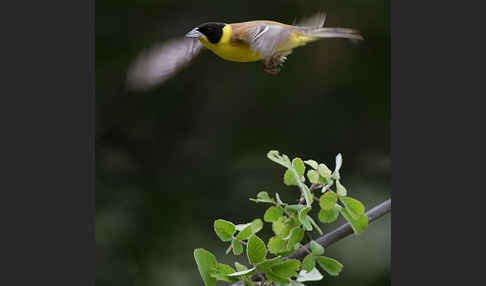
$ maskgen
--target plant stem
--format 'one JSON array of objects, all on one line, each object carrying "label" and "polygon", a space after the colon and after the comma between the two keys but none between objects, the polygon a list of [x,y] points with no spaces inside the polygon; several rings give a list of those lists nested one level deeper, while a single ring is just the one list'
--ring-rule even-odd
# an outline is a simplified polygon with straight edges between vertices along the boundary
[{"label": "plant stem", "polygon": [[323,184],[319,183],[317,184],[312,184],[310,188],[310,191],[313,191],[318,189],[324,186]]},{"label": "plant stem", "polygon": [[246,246],[247,246],[247,242],[246,242],[242,240],[239,240],[237,241]]},{"label": "plant stem", "polygon": [[[340,226],[334,230],[330,232],[325,235],[314,240],[325,248],[332,244],[348,236],[353,233],[350,223],[347,223]],[[391,199],[389,199],[376,206],[364,214],[368,217],[368,223],[372,223],[372,222],[386,214],[391,212]],[[287,258],[300,259],[304,258],[307,254],[306,248],[310,250],[310,243],[306,244],[297,250],[291,255]]]}]

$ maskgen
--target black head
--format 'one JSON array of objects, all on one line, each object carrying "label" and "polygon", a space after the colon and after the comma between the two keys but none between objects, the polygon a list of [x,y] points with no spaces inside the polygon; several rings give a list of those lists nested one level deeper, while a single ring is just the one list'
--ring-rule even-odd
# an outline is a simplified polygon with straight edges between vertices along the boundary
[{"label": "black head", "polygon": [[223,28],[227,25],[223,23],[212,22],[208,22],[210,23],[205,23],[198,26],[196,29],[207,37],[207,38],[211,43],[215,44],[219,42],[223,34]]}]

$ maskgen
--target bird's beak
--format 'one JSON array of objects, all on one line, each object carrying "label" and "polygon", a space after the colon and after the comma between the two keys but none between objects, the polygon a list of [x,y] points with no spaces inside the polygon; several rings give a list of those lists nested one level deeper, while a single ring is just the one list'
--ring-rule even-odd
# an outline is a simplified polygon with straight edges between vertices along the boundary
[{"label": "bird's beak", "polygon": [[193,38],[200,38],[203,34],[196,29],[198,28],[196,28],[192,30],[185,35],[186,37]]}]

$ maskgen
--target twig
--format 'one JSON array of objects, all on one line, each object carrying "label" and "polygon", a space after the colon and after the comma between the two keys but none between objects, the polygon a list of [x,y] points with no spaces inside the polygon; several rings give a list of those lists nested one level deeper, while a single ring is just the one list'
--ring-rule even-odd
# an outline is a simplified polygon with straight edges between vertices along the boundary
[{"label": "twig", "polygon": [[323,184],[319,183],[317,184],[313,184],[311,185],[310,190],[311,192],[320,188],[323,187]]},{"label": "twig", "polygon": [[237,239],[239,240],[237,241],[246,246],[247,246],[247,242],[246,242],[242,240]]},{"label": "twig", "polygon": [[[353,233],[350,223],[347,223],[340,226],[336,229],[330,232],[325,235],[318,238],[315,241],[324,247],[327,247],[332,244]],[[391,212],[391,198],[368,211],[364,214],[368,217],[368,223],[371,223],[377,219],[390,212]],[[308,253],[308,249],[310,249],[310,243],[308,243],[297,250],[293,254],[288,257],[288,259],[301,259],[305,257]]]}]

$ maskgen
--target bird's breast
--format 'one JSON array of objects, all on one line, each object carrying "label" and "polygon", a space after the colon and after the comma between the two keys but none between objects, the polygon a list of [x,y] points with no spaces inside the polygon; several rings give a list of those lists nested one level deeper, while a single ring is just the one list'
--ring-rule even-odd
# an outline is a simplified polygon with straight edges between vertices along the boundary
[{"label": "bird's breast", "polygon": [[257,61],[261,60],[261,56],[257,53],[254,53],[249,46],[243,43],[235,42],[230,42],[214,44],[207,42],[202,41],[202,44],[218,56],[225,60],[237,62],[250,62]]}]

